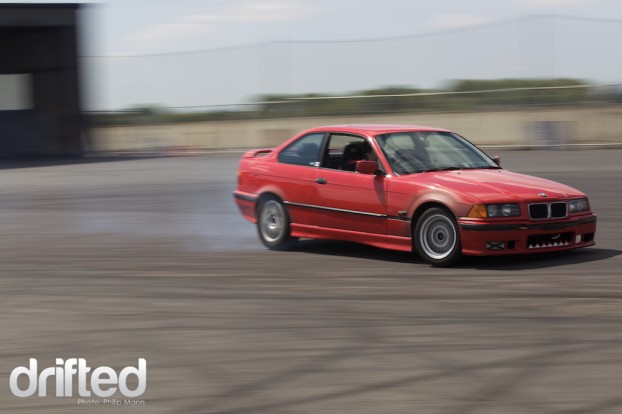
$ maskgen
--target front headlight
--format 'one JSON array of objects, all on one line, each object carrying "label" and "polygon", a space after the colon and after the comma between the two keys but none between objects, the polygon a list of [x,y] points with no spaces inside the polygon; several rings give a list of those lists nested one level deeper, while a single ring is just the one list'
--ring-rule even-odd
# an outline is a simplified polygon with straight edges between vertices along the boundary
[{"label": "front headlight", "polygon": [[518,204],[491,204],[486,206],[487,213],[489,218],[498,217],[507,217],[520,216],[520,209]]},{"label": "front headlight", "polygon": [[570,213],[576,213],[584,211],[589,211],[590,207],[589,206],[589,202],[587,198],[583,198],[579,199],[575,199],[569,200],[568,204]]},{"label": "front headlight", "polygon": [[513,217],[520,216],[520,208],[518,204],[489,204],[487,205],[474,205],[470,210],[467,216],[474,218],[486,218],[509,217]]}]

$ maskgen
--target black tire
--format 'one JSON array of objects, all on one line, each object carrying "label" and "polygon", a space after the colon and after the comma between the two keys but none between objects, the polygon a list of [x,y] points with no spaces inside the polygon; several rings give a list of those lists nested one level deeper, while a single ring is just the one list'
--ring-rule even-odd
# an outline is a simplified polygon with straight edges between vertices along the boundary
[{"label": "black tire", "polygon": [[455,217],[450,211],[445,208],[439,207],[433,207],[423,212],[417,221],[413,235],[413,243],[416,251],[423,260],[435,266],[444,267],[452,265],[462,257],[462,249],[460,235]]},{"label": "black tire", "polygon": [[257,211],[257,229],[259,237],[263,244],[268,248],[272,250],[287,250],[292,248],[295,244],[297,239],[290,236],[290,219],[286,208],[280,200],[275,197],[268,197],[260,201]]}]

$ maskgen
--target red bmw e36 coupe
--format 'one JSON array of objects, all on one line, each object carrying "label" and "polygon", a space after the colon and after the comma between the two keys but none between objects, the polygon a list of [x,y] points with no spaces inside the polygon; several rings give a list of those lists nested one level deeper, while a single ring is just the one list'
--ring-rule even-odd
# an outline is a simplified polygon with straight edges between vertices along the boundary
[{"label": "red bmw e36 coupe", "polygon": [[353,241],[390,249],[417,252],[425,261],[438,266],[449,266],[463,255],[497,255],[566,250],[593,245],[597,219],[585,194],[571,187],[545,179],[514,173],[501,168],[498,159],[494,160],[458,134],[444,129],[404,125],[341,125],[320,127],[306,130],[273,149],[259,149],[246,152],[240,162],[235,200],[244,217],[257,225],[259,239],[270,249],[288,249],[299,238],[326,238]]}]

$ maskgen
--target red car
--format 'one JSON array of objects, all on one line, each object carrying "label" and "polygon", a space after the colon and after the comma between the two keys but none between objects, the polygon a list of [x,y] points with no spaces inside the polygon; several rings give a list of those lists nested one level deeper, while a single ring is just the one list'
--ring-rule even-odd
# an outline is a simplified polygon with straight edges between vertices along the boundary
[{"label": "red car", "polygon": [[464,255],[501,255],[566,250],[594,245],[596,220],[585,194],[571,187],[545,179],[514,173],[500,168],[498,159],[494,160],[458,134],[444,129],[403,125],[342,125],[319,127],[304,131],[276,148],[253,150],[245,153],[240,162],[235,200],[245,218],[256,224],[261,241],[270,249],[287,249],[299,238],[323,238],[353,241],[390,249],[417,252],[425,261],[438,266],[448,266]]}]

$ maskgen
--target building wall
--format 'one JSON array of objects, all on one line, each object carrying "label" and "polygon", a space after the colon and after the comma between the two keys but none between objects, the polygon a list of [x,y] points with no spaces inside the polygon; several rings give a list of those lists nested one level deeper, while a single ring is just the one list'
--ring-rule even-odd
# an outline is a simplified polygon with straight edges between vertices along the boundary
[{"label": "building wall", "polygon": [[27,84],[0,106],[0,157],[67,155],[82,155],[82,124],[77,53],[77,11],[80,6],[76,4],[0,4],[0,76],[10,80],[17,78]]}]

